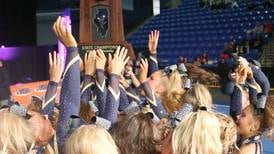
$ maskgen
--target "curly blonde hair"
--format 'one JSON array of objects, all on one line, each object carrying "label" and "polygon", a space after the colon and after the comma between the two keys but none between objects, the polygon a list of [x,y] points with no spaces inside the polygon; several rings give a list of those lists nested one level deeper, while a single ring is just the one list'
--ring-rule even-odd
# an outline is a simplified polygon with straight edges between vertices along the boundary
[{"label": "curly blonde hair", "polygon": [[216,117],[219,119],[221,132],[221,140],[223,147],[223,153],[225,154],[233,152],[237,150],[238,148],[236,144],[237,136],[237,129],[236,125],[231,117],[228,116],[224,114],[217,112],[215,112]]},{"label": "curly blonde hair", "polygon": [[169,75],[168,79],[169,83],[168,83],[166,91],[163,92],[161,96],[161,99],[166,110],[170,113],[175,112],[173,111],[179,110],[182,105],[181,101],[183,93],[184,92],[180,92],[180,88],[182,91],[182,82],[181,77],[178,71],[174,71],[173,73]]}]

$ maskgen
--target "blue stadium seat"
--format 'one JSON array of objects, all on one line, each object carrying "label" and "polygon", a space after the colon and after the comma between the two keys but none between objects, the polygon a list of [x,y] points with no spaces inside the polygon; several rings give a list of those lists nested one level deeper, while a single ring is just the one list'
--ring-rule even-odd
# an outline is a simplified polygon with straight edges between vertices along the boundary
[{"label": "blue stadium seat", "polygon": [[[274,9],[265,11],[259,10],[249,12],[246,7],[246,1],[240,2],[240,9],[229,9],[214,11],[206,9],[200,8],[197,0],[183,0],[182,4],[174,9],[165,9],[161,10],[161,14],[154,17],[144,25],[135,33],[128,38],[128,41],[132,43],[135,48],[147,48],[147,36],[150,30],[156,29],[160,29],[161,33],[159,43],[159,55],[163,56],[164,60],[171,60],[167,62],[176,62],[179,55],[186,55],[191,58],[193,58],[206,50],[210,57],[219,56],[223,48],[224,43],[233,39],[241,41],[245,38],[245,30],[254,27],[256,22],[258,21],[262,22],[266,20],[271,20],[274,24]],[[248,56],[257,57],[256,52],[252,52],[247,55]],[[268,38],[263,35],[263,41],[267,43]],[[256,4],[261,4],[260,0],[256,0]],[[170,49],[175,52],[166,51]]]}]

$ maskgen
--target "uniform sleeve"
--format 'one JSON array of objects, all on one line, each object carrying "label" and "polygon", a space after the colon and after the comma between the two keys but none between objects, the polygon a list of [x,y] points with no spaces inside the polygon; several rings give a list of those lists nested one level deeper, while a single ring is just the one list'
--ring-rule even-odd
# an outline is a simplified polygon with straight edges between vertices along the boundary
[{"label": "uniform sleeve", "polygon": [[67,48],[66,67],[64,73],[63,80],[61,88],[60,101],[60,109],[59,118],[57,124],[57,138],[59,149],[60,150],[61,150],[66,140],[67,132],[67,125],[71,114],[72,115],[78,115],[79,110],[80,106],[80,75],[79,60],[78,49],[75,47],[69,47],[71,48]]},{"label": "uniform sleeve", "polygon": [[92,76],[88,75],[85,75],[83,81],[83,86],[82,86],[83,88],[81,90],[81,101],[85,103],[86,104],[88,104],[90,100],[93,93],[95,84],[95,80]]},{"label": "uniform sleeve", "polygon": [[119,107],[119,111],[123,111],[129,104],[129,100],[127,95],[126,92],[125,88],[121,85],[119,85],[120,95]]},{"label": "uniform sleeve", "polygon": [[57,97],[57,93],[58,83],[57,83],[53,81],[49,81],[45,96],[45,101],[42,106],[42,109],[40,113],[46,115],[48,115],[50,118],[54,110],[55,102],[55,98]]},{"label": "uniform sleeve", "polygon": [[242,93],[240,89],[236,86],[235,85],[233,92],[231,96],[230,110],[230,114],[233,118],[234,117],[241,114],[242,112]]},{"label": "uniform sleeve", "polygon": [[264,73],[263,73],[261,69],[257,68],[255,65],[251,64],[248,65],[251,67],[255,81],[259,84],[262,90],[263,94],[263,95],[268,96],[268,94],[270,90],[270,84],[268,79]]},{"label": "uniform sleeve", "polygon": [[162,103],[160,99],[157,99],[153,91],[150,87],[148,83],[146,82],[142,83],[141,85],[145,93],[146,97],[146,99],[149,103],[152,109],[156,115],[160,118],[162,118],[168,115],[168,114]]},{"label": "uniform sleeve", "polygon": [[232,94],[234,89],[234,85],[235,85],[233,81],[229,80],[227,81],[226,81],[222,87],[222,92],[227,95],[231,95]]},{"label": "uniform sleeve", "polygon": [[96,85],[95,92],[97,99],[96,97],[97,106],[98,104],[99,116],[101,116],[102,117],[105,111],[106,103],[107,94],[108,92],[106,87],[105,80],[104,70],[98,69],[96,71]]},{"label": "uniform sleeve", "polygon": [[129,102],[133,102],[134,101],[140,103],[141,103],[141,101],[139,97],[131,86],[129,86],[126,90],[126,92]]},{"label": "uniform sleeve", "polygon": [[108,90],[107,94],[105,110],[103,115],[101,116],[104,118],[110,121],[111,121],[112,124],[116,122],[117,120],[117,115],[120,99],[119,81],[119,76],[115,74],[110,74],[110,77]]},{"label": "uniform sleeve", "polygon": [[251,79],[247,79],[248,87],[249,96],[250,102],[254,104],[255,105],[256,105],[257,99],[257,95],[258,93],[256,85],[256,82],[254,78],[249,78]]},{"label": "uniform sleeve", "polygon": [[148,61],[149,66],[148,71],[148,76],[149,76],[155,72],[159,70],[157,58],[157,55],[155,54],[150,54]]}]

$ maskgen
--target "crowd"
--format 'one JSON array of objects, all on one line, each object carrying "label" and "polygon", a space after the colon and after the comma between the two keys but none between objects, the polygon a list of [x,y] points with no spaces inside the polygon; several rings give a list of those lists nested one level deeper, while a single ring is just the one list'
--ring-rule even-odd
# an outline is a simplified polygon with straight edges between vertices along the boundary
[{"label": "crowd", "polygon": [[[206,8],[208,8],[212,10],[223,9],[229,8],[236,9],[240,7],[239,2],[242,2],[238,0],[199,0],[200,6]],[[255,9],[262,9],[271,10],[272,8],[274,3],[273,0],[266,0],[262,1],[252,0],[249,0],[245,1],[247,9],[250,11],[253,11]]]},{"label": "crowd", "polygon": [[[274,127],[274,102],[268,94],[270,88],[268,79],[258,66],[241,57],[235,57],[235,66],[228,71],[227,81],[223,87],[225,93],[231,96],[230,115],[226,115],[216,111],[213,105],[212,97],[205,83],[212,78],[218,80],[218,78],[194,65],[183,63],[172,65],[162,69],[158,69],[157,52],[158,41],[160,33],[156,30],[150,33],[148,42],[149,58],[141,58],[137,64],[127,56],[127,49],[123,47],[118,47],[115,53],[105,55],[101,49],[95,50],[88,53],[81,59],[78,52],[77,43],[70,30],[68,25],[63,24],[63,18],[59,17],[54,24],[53,28],[57,38],[67,47],[66,65],[63,73],[59,55],[55,52],[49,54],[50,77],[44,101],[31,102],[29,106],[25,107],[16,102],[0,104],[0,153],[32,153],[103,154],[156,154],[160,153],[167,154],[182,154],[186,153],[195,154],[220,154],[237,153],[248,154],[253,153],[262,154],[262,138],[266,135],[270,136]],[[59,104],[55,102],[58,83],[62,80],[61,91]],[[138,64],[137,69],[133,66]]]},{"label": "crowd", "polygon": [[224,45],[224,49],[221,55],[221,61],[224,60],[231,58],[233,54],[234,55],[241,56],[247,54],[252,50],[257,52],[259,58],[262,55],[263,51],[263,45],[267,44],[271,39],[272,37],[272,24],[270,21],[266,21],[263,23],[257,22],[255,26],[252,28],[248,29],[245,31],[246,35],[245,34],[244,38],[237,40],[238,41],[232,39],[230,42],[226,42]]},{"label": "crowd", "polygon": [[205,8],[214,9],[212,10],[219,9],[231,8],[234,9],[239,8],[239,4],[238,4],[237,0],[200,0],[200,6],[201,6]]}]

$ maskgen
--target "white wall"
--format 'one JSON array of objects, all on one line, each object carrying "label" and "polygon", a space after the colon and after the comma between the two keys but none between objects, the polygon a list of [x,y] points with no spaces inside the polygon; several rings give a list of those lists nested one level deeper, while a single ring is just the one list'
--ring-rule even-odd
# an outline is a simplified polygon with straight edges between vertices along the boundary
[{"label": "white wall", "polygon": [[153,14],[154,16],[160,14],[160,0],[153,0]]}]

